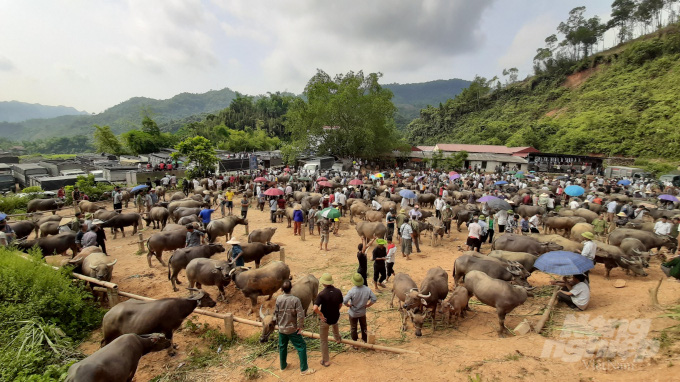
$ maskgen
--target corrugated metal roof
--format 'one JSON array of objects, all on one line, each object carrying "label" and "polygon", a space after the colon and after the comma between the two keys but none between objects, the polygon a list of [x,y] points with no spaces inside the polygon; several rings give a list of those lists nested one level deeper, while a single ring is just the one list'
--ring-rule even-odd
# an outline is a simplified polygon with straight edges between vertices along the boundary
[{"label": "corrugated metal roof", "polygon": [[512,154],[528,152],[539,152],[538,150],[532,147],[509,147],[497,145],[483,145],[461,144],[450,144],[438,143],[435,147],[436,149],[447,152],[453,152],[466,151],[469,153],[479,153],[502,154]]},{"label": "corrugated metal roof", "polygon": [[510,163],[520,163],[524,164],[528,163],[527,160],[520,157],[506,154],[498,154],[476,153],[469,153],[467,159],[469,161],[492,161]]}]

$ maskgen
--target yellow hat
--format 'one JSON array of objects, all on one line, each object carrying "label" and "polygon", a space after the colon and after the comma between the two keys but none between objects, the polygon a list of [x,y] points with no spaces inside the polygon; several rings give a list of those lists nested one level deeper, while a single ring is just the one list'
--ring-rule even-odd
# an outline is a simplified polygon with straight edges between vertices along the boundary
[{"label": "yellow hat", "polygon": [[593,233],[589,232],[583,232],[585,233],[580,234],[584,237],[590,240],[593,240],[594,238],[594,237]]}]

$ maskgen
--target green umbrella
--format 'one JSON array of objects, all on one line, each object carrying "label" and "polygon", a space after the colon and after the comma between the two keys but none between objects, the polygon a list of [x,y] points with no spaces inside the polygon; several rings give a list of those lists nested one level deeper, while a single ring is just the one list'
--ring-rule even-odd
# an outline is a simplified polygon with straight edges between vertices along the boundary
[{"label": "green umbrella", "polygon": [[308,177],[300,177],[296,179],[299,179],[297,180],[304,181],[311,181],[312,179]]},{"label": "green umbrella", "polygon": [[340,211],[335,208],[331,207],[329,207],[324,209],[317,213],[317,215],[319,215],[322,217],[329,219],[334,219],[342,217]]},{"label": "green umbrella", "polygon": [[520,179],[525,178],[525,175],[522,173],[517,173],[513,176],[516,178]]}]

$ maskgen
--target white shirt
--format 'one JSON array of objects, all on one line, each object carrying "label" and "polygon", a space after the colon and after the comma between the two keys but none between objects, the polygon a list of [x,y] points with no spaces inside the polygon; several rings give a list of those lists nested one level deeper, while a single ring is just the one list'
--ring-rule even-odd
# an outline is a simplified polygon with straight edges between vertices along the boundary
[{"label": "white shirt", "polygon": [[392,248],[388,249],[386,257],[386,262],[390,263],[394,263],[395,261],[395,257],[397,249],[395,244]]},{"label": "white shirt", "polygon": [[442,209],[445,203],[442,199],[439,198],[435,200],[434,205],[436,210],[439,211]]},{"label": "white shirt", "polygon": [[654,228],[654,232],[658,235],[669,235],[672,227],[672,224],[669,222],[664,223],[663,221],[659,221],[655,223]]},{"label": "white shirt", "polygon": [[482,229],[480,225],[477,223],[471,223],[469,227],[468,228],[468,237],[479,238],[480,238]]},{"label": "white shirt", "polygon": [[607,204],[607,212],[610,213],[615,213],[616,211],[617,204],[616,201],[612,201]]},{"label": "white shirt", "polygon": [[594,261],[596,253],[597,247],[596,243],[594,241],[588,240],[584,242],[582,252],[581,250],[581,255],[589,259]]},{"label": "white shirt", "polygon": [[381,204],[378,201],[374,200],[372,202],[372,207],[377,211],[381,210],[382,208]]},{"label": "white shirt", "polygon": [[549,199],[548,197],[547,204],[547,208],[552,209],[554,208],[554,199],[550,197]]},{"label": "white shirt", "polygon": [[582,310],[586,309],[589,303],[590,297],[590,292],[589,288],[587,284],[583,282],[579,282],[578,284],[574,285],[570,291],[572,294],[571,298],[573,303]]},{"label": "white shirt", "polygon": [[577,201],[573,200],[569,203],[570,209],[574,210],[579,208],[579,203]]},{"label": "white shirt", "polygon": [[540,224],[539,217],[535,215],[529,219],[530,228],[538,228],[539,224]]},{"label": "white shirt", "polygon": [[508,211],[502,210],[495,214],[495,217],[497,221],[498,225],[506,225],[508,216],[507,212]]},{"label": "white shirt", "polygon": [[344,206],[346,203],[346,197],[344,194],[340,193],[338,193],[338,194],[336,197],[336,202],[341,205]]}]

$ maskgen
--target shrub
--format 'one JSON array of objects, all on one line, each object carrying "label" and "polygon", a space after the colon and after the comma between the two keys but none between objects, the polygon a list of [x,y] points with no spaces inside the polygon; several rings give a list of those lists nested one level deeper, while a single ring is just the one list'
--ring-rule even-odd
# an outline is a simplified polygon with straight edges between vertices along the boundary
[{"label": "shrub", "polygon": [[31,187],[27,187],[22,190],[23,193],[39,193],[43,192],[43,191],[40,186],[29,186]]}]

